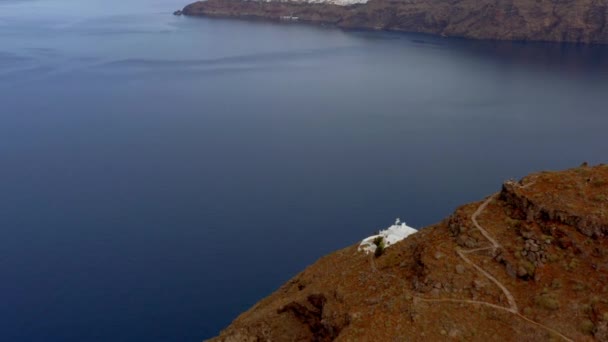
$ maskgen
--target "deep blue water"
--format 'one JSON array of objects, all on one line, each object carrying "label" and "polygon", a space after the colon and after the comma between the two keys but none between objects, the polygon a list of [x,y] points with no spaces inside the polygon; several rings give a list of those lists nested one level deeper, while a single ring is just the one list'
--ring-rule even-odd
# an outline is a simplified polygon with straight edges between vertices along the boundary
[{"label": "deep blue water", "polygon": [[608,162],[608,48],[569,45],[475,42],[418,35],[345,31],[297,25],[178,17],[169,14],[184,5],[184,0],[0,0],[0,331],[1,341],[197,341],[215,334],[241,312],[321,256],[348,245],[393,222],[396,216],[415,227],[431,224],[450,214],[457,206],[495,192],[503,180],[543,169],[560,169],[590,163]]}]

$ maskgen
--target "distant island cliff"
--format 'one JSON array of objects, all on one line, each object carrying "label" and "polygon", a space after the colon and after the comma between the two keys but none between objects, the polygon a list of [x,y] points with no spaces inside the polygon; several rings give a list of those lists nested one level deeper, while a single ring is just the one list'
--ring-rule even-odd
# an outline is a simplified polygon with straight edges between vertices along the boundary
[{"label": "distant island cliff", "polygon": [[476,39],[562,42],[608,44],[608,0],[408,0],[224,0],[208,0],[192,3],[176,13],[194,16],[231,17],[297,21],[333,25],[344,28],[350,28],[415,32]]},{"label": "distant island cliff", "polygon": [[540,172],[516,181],[506,181],[498,192],[478,202],[464,205],[443,221],[414,233],[398,222],[383,234],[390,237],[402,230],[401,241],[392,244],[374,236],[375,251],[369,249],[369,240],[325,256],[240,316],[213,341],[436,341],[445,340],[480,341],[608,341],[608,165],[590,167],[585,164],[578,168],[556,172]]}]

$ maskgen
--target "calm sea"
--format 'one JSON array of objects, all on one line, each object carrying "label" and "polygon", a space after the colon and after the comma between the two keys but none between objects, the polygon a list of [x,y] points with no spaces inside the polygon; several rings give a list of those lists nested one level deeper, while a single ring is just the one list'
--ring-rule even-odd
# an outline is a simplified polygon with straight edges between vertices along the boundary
[{"label": "calm sea", "polygon": [[354,243],[399,218],[417,228],[440,221],[460,205],[497,191],[502,181],[542,169],[560,169],[590,163],[608,162],[608,48],[570,45],[476,42],[408,34],[353,32],[299,25],[178,17],[170,15],[187,0],[0,0],[0,341],[198,341],[216,334],[241,312],[326,253]]}]

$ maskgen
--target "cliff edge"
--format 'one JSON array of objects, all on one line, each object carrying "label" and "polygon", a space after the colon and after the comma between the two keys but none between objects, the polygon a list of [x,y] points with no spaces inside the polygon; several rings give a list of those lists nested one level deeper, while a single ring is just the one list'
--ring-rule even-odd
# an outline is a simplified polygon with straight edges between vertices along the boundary
[{"label": "cliff edge", "polygon": [[608,165],[589,167],[585,165],[571,170],[532,174],[517,182],[507,180],[500,191],[479,202],[462,206],[442,222],[425,228],[386,249],[379,257],[360,251],[352,246],[325,256],[240,316],[213,341],[382,341],[489,340],[512,341],[551,340],[560,341],[608,341]]},{"label": "cliff edge", "polygon": [[235,17],[308,22],[333,25],[345,28],[352,28],[414,32],[478,39],[563,42],[608,44],[608,0],[404,0],[208,0],[193,3],[185,7],[181,13],[188,15],[199,15],[217,17]]}]

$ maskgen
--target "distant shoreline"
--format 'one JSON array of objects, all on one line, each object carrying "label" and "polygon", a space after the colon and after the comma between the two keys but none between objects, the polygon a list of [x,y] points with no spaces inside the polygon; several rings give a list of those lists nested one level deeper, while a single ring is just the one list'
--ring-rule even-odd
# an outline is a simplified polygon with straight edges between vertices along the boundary
[{"label": "distant shoreline", "polygon": [[[415,0],[408,2],[397,2],[390,0],[372,0],[366,3],[358,3],[350,5],[338,5],[330,3],[311,3],[275,1],[213,0],[194,2],[175,12],[176,15],[201,16],[224,18],[237,18],[249,20],[265,20],[277,22],[297,22],[350,29],[423,33],[446,37],[453,37],[480,40],[528,42],[549,42],[600,45],[608,44],[608,20],[606,11],[591,2],[583,1],[578,6],[584,9],[578,14],[571,14],[567,4],[557,4],[555,9],[538,9],[533,3],[517,6],[509,0],[503,0],[493,8],[473,0],[456,0],[448,5],[437,1],[426,2],[421,0]],[[561,16],[562,12],[569,15]]]}]

